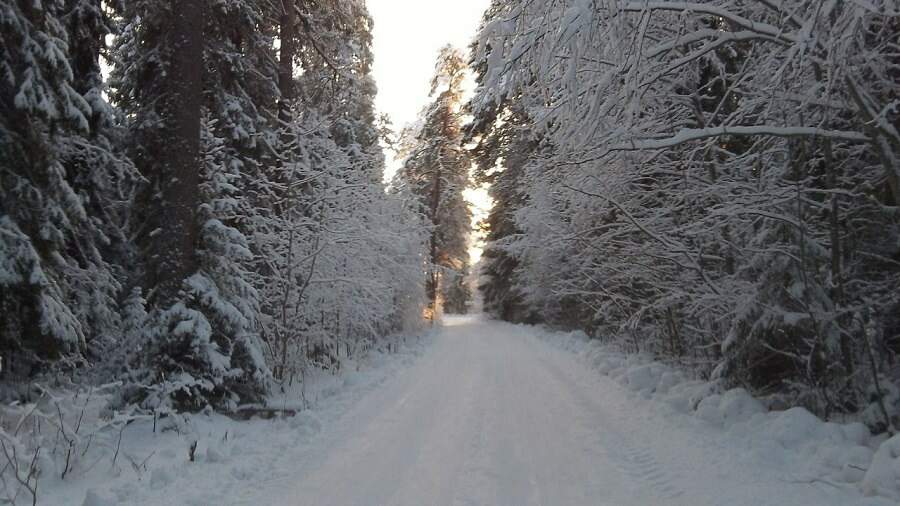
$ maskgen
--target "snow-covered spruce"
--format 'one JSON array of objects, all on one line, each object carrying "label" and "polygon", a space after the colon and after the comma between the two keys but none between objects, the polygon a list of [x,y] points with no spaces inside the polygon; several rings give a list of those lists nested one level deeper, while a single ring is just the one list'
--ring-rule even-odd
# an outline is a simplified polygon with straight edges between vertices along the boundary
[{"label": "snow-covered spruce", "polygon": [[126,276],[121,266],[129,260],[130,247],[123,231],[130,211],[127,205],[138,177],[131,162],[121,154],[117,112],[103,99],[97,48],[91,41],[108,33],[107,18],[97,9],[90,9],[87,1],[65,2],[54,0],[31,5],[27,2],[7,2],[0,9],[0,204],[0,356],[0,377],[21,379],[61,358],[76,366],[84,356],[105,352],[119,331],[116,297]]}]

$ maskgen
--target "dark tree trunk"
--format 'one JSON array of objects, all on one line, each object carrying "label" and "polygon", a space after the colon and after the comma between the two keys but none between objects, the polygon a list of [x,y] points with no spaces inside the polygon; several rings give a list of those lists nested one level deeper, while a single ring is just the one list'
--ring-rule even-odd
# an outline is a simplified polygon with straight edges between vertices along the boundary
[{"label": "dark tree trunk", "polygon": [[282,0],[282,10],[280,22],[280,52],[278,72],[278,83],[280,95],[279,108],[279,120],[286,122],[291,120],[290,109],[290,104],[295,98],[295,85],[293,73],[293,64],[297,49],[296,42],[297,10],[293,0]]},{"label": "dark tree trunk", "polygon": [[441,187],[442,177],[441,170],[435,170],[435,178],[430,199],[429,217],[434,227],[431,233],[430,240],[430,253],[431,269],[427,280],[426,287],[427,296],[432,309],[437,311],[437,295],[439,288],[439,281],[440,279],[437,268],[439,257],[438,233],[439,233],[439,212],[442,188]]},{"label": "dark tree trunk", "polygon": [[152,238],[150,268],[151,284],[156,288],[155,298],[163,307],[177,298],[184,279],[196,272],[198,261],[195,251],[197,246],[199,229],[196,215],[200,204],[199,191],[201,169],[200,148],[203,54],[204,0],[179,0],[171,6],[174,16],[166,38],[166,47],[170,49],[168,89],[161,109],[164,126],[160,131],[160,149],[156,164],[161,201],[158,216],[160,222],[156,237]]}]

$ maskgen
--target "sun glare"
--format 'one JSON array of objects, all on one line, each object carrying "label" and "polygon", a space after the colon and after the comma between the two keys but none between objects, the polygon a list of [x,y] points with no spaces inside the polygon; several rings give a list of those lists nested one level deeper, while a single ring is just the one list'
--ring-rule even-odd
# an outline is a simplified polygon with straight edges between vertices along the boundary
[{"label": "sun glare", "polygon": [[485,236],[484,232],[480,229],[479,225],[487,216],[493,204],[493,202],[488,193],[488,189],[486,185],[479,186],[481,187],[467,189],[464,193],[465,198],[469,204],[473,215],[473,232],[471,237],[469,251],[471,264],[474,265],[479,262],[482,256],[483,252]]}]

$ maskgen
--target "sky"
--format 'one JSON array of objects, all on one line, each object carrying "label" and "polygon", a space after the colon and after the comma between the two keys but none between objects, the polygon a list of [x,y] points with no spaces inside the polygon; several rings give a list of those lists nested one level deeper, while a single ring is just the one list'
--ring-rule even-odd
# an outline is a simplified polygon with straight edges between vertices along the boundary
[{"label": "sky", "polygon": [[[374,65],[373,72],[378,88],[376,104],[380,112],[389,114],[396,132],[414,120],[429,100],[430,83],[439,49],[449,43],[466,51],[476,34],[482,15],[489,5],[489,0],[368,0],[367,4],[374,21]],[[472,206],[475,224],[485,216],[491,205],[484,188],[467,190],[466,196]],[[472,263],[477,262],[481,255],[481,236],[475,233],[470,250]],[[388,179],[398,167],[399,162],[388,160]]]},{"label": "sky", "polygon": [[368,0],[367,4],[374,21],[374,74],[379,90],[376,103],[380,111],[389,114],[397,129],[414,120],[419,112],[428,102],[429,87],[439,49],[449,43],[465,50],[475,35],[483,13],[488,8],[489,0]]}]

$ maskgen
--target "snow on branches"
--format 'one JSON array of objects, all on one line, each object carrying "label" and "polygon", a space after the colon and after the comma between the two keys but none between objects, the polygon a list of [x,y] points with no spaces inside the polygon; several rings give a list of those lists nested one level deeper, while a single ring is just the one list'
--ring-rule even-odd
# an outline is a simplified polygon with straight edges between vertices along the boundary
[{"label": "snow on branches", "polygon": [[[516,261],[515,288],[534,312],[552,321],[619,336],[625,344],[693,365],[707,374],[768,393],[785,394],[821,413],[863,410],[883,397],[883,382],[900,382],[887,371],[898,346],[898,269],[900,142],[898,135],[898,22],[892,2],[746,1],[673,2],[569,1],[553,3],[495,0],[476,44],[474,63],[480,84],[472,104],[475,133],[484,136],[503,129],[510,110],[526,120],[535,146],[526,162],[517,162],[516,191],[513,195],[515,231],[490,245]],[[873,411],[872,426],[890,427],[897,405]],[[505,160],[501,149],[482,161],[484,171]]]}]

